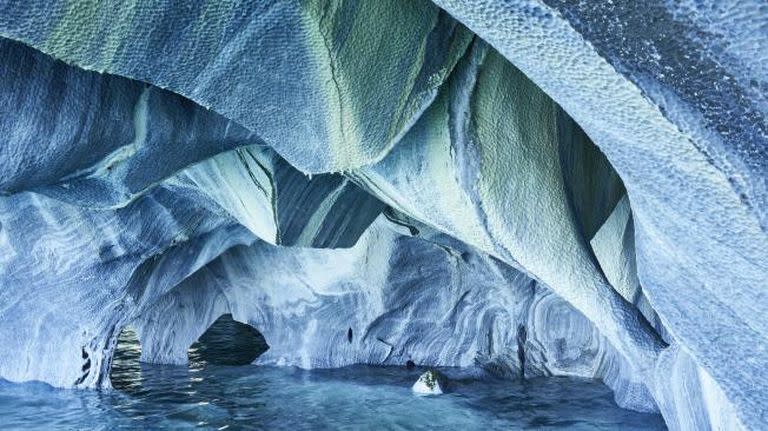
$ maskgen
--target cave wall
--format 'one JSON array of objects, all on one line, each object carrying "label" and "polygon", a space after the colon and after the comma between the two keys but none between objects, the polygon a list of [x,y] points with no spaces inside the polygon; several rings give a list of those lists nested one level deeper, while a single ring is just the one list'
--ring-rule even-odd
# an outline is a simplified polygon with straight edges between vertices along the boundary
[{"label": "cave wall", "polygon": [[[400,361],[408,354],[436,364],[499,363],[498,369],[515,369],[515,359],[483,359],[471,350],[490,326],[459,326],[461,337],[447,343],[445,330],[419,328],[419,320],[387,314],[386,306],[410,296],[404,285],[432,294],[430,276],[469,286],[478,304],[462,315],[485,316],[495,306],[504,317],[493,320],[493,348],[516,350],[518,325],[529,328],[526,362],[533,372],[602,377],[615,391],[620,406],[661,411],[671,428],[757,428],[766,423],[765,366],[767,264],[765,74],[758,20],[765,7],[748,0],[726,10],[715,3],[580,4],[556,1],[438,0],[434,1],[282,1],[231,3],[11,2],[0,4],[0,98],[7,110],[0,118],[3,144],[0,148],[0,340],[10,348],[0,353],[0,376],[13,381],[41,380],[59,386],[103,387],[116,333],[127,321],[139,322],[150,348],[145,360],[183,362],[183,345],[223,309],[269,333],[281,346],[261,360],[308,366],[337,366],[353,362]],[[357,323],[352,333],[383,330],[402,353],[389,355],[386,343],[363,336],[344,346],[346,333],[333,324],[310,327],[311,316],[328,314]],[[308,300],[288,319],[293,302],[248,282],[266,276],[256,268],[271,260],[274,276],[263,283],[281,285]],[[173,314],[184,338],[172,339],[156,322],[181,303],[198,315]],[[574,344],[561,352],[551,345],[561,338],[557,319],[572,321]],[[341,341],[340,350],[328,350],[303,338],[314,330]],[[450,288],[434,301],[444,308],[458,303]],[[408,237],[420,231],[450,252]],[[382,217],[406,229],[385,235]],[[565,359],[595,351],[601,362]],[[504,292],[511,300],[499,303],[482,292]],[[532,283],[537,294],[521,293],[520,284]],[[477,261],[454,260],[467,251]],[[424,312],[417,300],[409,311]]]},{"label": "cave wall", "polygon": [[[565,2],[524,1],[506,4],[481,0],[464,2],[448,0],[436,2],[486,40],[551,96],[579,123],[601,149],[624,181],[632,204],[639,277],[650,301],[670,332],[721,386],[749,427],[760,428],[766,421],[765,396],[755,396],[752,387],[765,386],[763,369],[766,364],[764,322],[764,287],[768,272],[764,257],[768,249],[765,221],[766,145],[764,97],[753,93],[765,83],[765,68],[744,67],[741,58],[761,43],[757,34],[741,40],[721,39],[711,43],[724,28],[753,27],[765,7],[758,2],[739,2],[728,15],[712,2],[675,4],[666,2],[603,4],[577,7]],[[691,22],[682,11],[689,8],[709,18]],[[668,382],[667,371],[660,370],[656,378],[663,389]],[[734,55],[721,62],[723,45]],[[675,26],[675,31],[655,31],[657,26]],[[698,46],[696,56],[679,51]],[[727,97],[713,97],[713,92],[731,92]],[[732,103],[742,95],[737,107]]]},{"label": "cave wall", "polygon": [[250,324],[264,336],[270,348],[257,359],[256,364],[316,368],[334,368],[352,364],[403,365],[412,360],[415,364],[469,367],[492,376],[510,378],[559,375],[604,379],[627,405],[646,411],[657,411],[648,391],[628,363],[586,318],[548,288],[502,262],[422,225],[416,235],[381,216],[351,249],[305,249],[278,247],[259,241],[251,245],[232,248],[189,277],[130,323],[137,329],[142,347],[142,360],[157,363],[187,363],[187,349],[220,314],[231,313],[236,320]]}]

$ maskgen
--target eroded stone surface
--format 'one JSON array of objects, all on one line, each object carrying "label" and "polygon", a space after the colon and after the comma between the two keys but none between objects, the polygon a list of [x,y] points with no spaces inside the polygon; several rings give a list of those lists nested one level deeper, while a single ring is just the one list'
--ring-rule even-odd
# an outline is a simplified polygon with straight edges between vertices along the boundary
[{"label": "eroded stone surface", "polygon": [[117,331],[130,321],[139,326],[147,361],[184,363],[187,345],[225,311],[261,330],[272,348],[259,362],[313,367],[365,363],[478,366],[501,375],[572,375],[603,378],[621,405],[641,410],[659,409],[672,429],[760,427],[766,423],[766,369],[768,246],[766,231],[766,132],[764,6],[758,2],[598,2],[455,0],[420,1],[340,2],[284,0],[245,4],[150,2],[120,3],[6,2],[0,6],[0,33],[74,65],[65,65],[15,41],[0,40],[0,98],[9,109],[0,121],[0,344],[0,377],[15,381],[40,380],[62,387],[103,387]]}]

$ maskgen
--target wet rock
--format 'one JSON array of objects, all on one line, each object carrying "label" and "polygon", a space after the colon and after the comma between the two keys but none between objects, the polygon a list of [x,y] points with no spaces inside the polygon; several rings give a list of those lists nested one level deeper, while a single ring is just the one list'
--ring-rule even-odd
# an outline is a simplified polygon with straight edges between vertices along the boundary
[{"label": "wet rock", "polygon": [[412,387],[414,393],[428,395],[439,395],[444,393],[447,381],[447,378],[442,374],[434,370],[429,370],[423,373]]}]

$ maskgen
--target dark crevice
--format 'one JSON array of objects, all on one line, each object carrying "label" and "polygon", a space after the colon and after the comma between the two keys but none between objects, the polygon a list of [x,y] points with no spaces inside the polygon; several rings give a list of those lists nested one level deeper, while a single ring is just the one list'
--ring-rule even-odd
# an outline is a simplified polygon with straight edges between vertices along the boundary
[{"label": "dark crevice", "polygon": [[418,236],[420,232],[418,228],[405,222],[398,219],[391,207],[388,207],[382,212],[387,219],[391,222],[400,226],[404,227],[408,229],[411,236]]},{"label": "dark crevice", "polygon": [[520,324],[517,329],[517,343],[518,347],[517,352],[518,360],[520,364],[520,377],[523,378],[525,377],[525,366],[526,361],[525,346],[527,339],[527,331],[524,325]]},{"label": "dark crevice", "polygon": [[83,383],[88,376],[90,372],[89,370],[88,372],[86,372],[80,377],[75,381],[74,385],[77,386]]},{"label": "dark crevice", "polygon": [[211,325],[189,349],[189,360],[191,364],[238,365],[248,365],[270,348],[261,333],[251,326],[234,320],[231,314],[224,314]]}]

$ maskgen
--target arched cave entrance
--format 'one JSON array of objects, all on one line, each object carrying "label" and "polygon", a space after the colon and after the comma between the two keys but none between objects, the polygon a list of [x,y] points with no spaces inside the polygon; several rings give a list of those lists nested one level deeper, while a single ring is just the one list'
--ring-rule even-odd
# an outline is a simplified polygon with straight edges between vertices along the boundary
[{"label": "arched cave entrance", "polygon": [[231,314],[224,314],[217,319],[199,338],[196,342],[191,345],[188,351],[189,360],[190,364],[241,365],[246,365],[250,364],[263,353],[267,351],[269,347],[261,333],[251,326],[234,320]]},{"label": "arched cave entrance", "polygon": [[[249,365],[259,356],[270,348],[261,333],[251,326],[235,321],[230,314],[223,314],[188,348],[189,367],[202,368],[209,364],[234,366],[239,365]],[[134,328],[129,325],[123,328],[119,334],[112,360],[110,371],[110,379],[113,387],[120,390],[130,391],[140,389],[143,378],[152,378],[142,375],[141,354],[141,347],[137,332]]]}]

